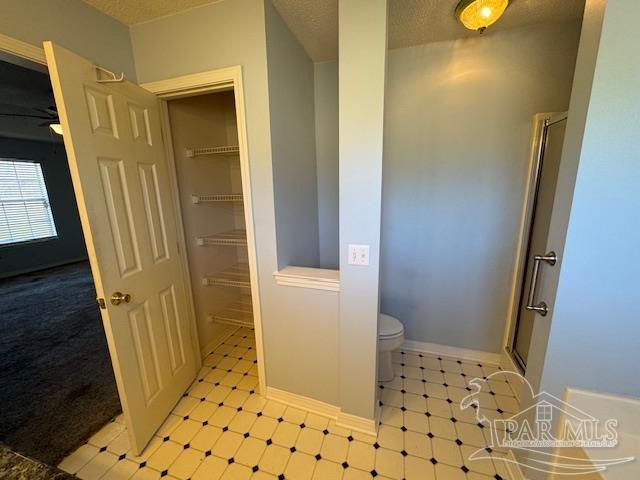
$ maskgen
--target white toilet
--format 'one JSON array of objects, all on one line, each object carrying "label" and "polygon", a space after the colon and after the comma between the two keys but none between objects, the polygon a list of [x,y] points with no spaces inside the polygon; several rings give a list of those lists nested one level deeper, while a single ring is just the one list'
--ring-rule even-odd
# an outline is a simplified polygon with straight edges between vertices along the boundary
[{"label": "white toilet", "polygon": [[394,373],[392,363],[392,352],[401,346],[404,340],[404,325],[396,318],[386,314],[379,313],[378,358],[378,380],[383,382],[390,381],[394,378]]}]

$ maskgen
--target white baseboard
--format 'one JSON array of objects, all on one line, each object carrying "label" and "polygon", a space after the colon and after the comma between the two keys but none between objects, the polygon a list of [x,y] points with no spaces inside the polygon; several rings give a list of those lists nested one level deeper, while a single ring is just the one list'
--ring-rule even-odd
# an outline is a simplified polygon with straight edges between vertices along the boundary
[{"label": "white baseboard", "polygon": [[336,420],[336,424],[339,426],[368,435],[377,436],[377,423],[376,419],[369,419],[341,412],[340,413]]},{"label": "white baseboard", "polygon": [[377,421],[374,419],[368,419],[345,413],[339,407],[320,401],[272,387],[267,387],[266,398],[277,401],[293,407],[302,409],[313,413],[335,419],[338,426],[373,436],[377,436]]},{"label": "white baseboard", "polygon": [[212,340],[203,347],[201,349],[201,358],[203,359],[206,357],[218,347],[225,341],[240,329],[242,327],[237,327],[221,337],[222,338]]},{"label": "white baseboard", "polygon": [[405,340],[401,349],[410,351],[457,358],[463,360],[467,360],[496,366],[500,364],[501,356],[500,354],[443,345],[439,344],[409,340]]},{"label": "white baseboard", "polygon": [[266,398],[273,400],[320,415],[336,419],[340,413],[340,408],[336,406],[314,399],[282,390],[272,387],[267,387]]}]

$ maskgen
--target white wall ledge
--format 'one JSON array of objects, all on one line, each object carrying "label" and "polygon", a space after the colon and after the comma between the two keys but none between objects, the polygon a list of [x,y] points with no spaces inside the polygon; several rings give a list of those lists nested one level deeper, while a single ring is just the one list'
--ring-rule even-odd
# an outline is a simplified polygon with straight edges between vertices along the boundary
[{"label": "white wall ledge", "polygon": [[339,270],[304,267],[289,266],[273,273],[273,275],[278,285],[312,289],[334,291],[338,292],[340,289],[340,274]]}]

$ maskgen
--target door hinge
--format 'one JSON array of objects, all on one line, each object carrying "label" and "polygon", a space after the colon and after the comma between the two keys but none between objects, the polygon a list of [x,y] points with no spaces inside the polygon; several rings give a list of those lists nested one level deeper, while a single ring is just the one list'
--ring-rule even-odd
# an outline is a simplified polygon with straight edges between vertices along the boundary
[{"label": "door hinge", "polygon": [[98,304],[101,309],[106,309],[106,304],[104,299],[102,298],[96,298],[96,300]]}]

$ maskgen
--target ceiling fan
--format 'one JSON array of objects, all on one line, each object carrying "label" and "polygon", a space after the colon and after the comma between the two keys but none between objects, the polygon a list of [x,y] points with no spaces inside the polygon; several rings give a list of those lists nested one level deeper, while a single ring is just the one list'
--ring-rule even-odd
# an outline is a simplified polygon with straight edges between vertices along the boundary
[{"label": "ceiling fan", "polygon": [[59,135],[63,134],[56,106],[50,106],[43,109],[37,108],[33,109],[40,114],[9,113],[4,113],[0,112],[0,116],[18,117],[22,117],[40,119],[45,120],[41,123],[37,125],[41,127],[48,127],[54,132]]}]

